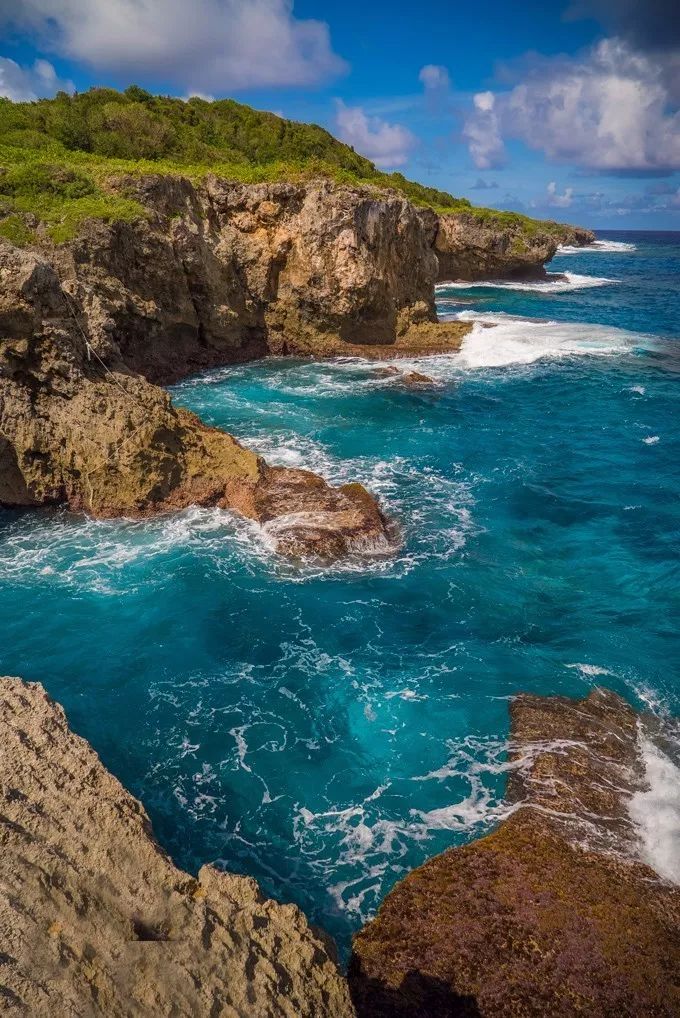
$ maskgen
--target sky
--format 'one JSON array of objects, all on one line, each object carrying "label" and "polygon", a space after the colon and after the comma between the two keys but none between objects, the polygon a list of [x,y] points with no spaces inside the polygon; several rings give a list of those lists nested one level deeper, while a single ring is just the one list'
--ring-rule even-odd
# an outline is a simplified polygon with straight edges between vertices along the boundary
[{"label": "sky", "polygon": [[179,96],[229,97],[294,119],[321,124],[380,166],[487,206],[507,208],[602,229],[680,229],[680,0],[549,0],[512,4],[505,0],[480,0],[476,3],[384,0],[111,0],[0,0],[0,94],[18,102],[52,95],[59,89],[82,91],[97,84],[123,88],[134,82],[154,91]]}]

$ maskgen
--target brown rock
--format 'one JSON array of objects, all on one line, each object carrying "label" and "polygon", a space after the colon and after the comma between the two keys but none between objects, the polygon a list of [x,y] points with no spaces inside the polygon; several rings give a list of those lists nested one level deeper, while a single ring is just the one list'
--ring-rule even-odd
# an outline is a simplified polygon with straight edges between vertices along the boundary
[{"label": "brown rock", "polygon": [[0,678],[0,997],[6,1011],[38,1018],[105,1015],[109,1018],[197,1018],[353,1018],[346,982],[338,971],[331,944],[310,926],[298,908],[263,898],[254,880],[203,866],[197,879],[176,869],[153,839],[146,811],[105,769],[89,745],[69,730],[62,709],[50,700],[41,685]]},{"label": "brown rock", "polygon": [[551,260],[560,244],[590,244],[595,238],[591,231],[550,223],[543,226],[537,224],[534,230],[528,232],[521,222],[482,219],[470,212],[438,216],[435,226],[429,225],[434,233],[433,243],[439,262],[438,281],[522,278],[539,279],[545,276],[545,263]]},{"label": "brown rock", "polygon": [[404,374],[401,380],[403,384],[409,387],[415,388],[430,387],[435,385],[434,380],[429,376],[419,372],[413,371]]},{"label": "brown rock", "polygon": [[173,406],[167,394],[125,365],[118,346],[99,333],[74,297],[63,288],[55,268],[37,254],[0,245],[0,465],[0,504],[29,506],[61,504],[99,516],[151,514],[196,504],[221,506],[239,512],[270,527],[273,542],[282,551],[325,558],[368,550],[389,551],[388,528],[375,500],[359,485],[336,489],[310,473],[272,468],[230,435],[203,424],[196,416]]},{"label": "brown rock", "polygon": [[510,797],[523,805],[492,834],[472,844],[443,853],[410,874],[387,897],[378,914],[356,937],[349,979],[358,1016],[420,1018],[457,1015],[514,1018],[585,1015],[589,1018],[638,1018],[642,1015],[672,1017],[680,1013],[680,888],[664,882],[636,858],[637,838],[625,808],[630,792],[645,786],[638,755],[635,713],[616,695],[597,690],[584,701],[521,696],[512,704],[512,732],[517,754],[526,760],[510,781]]}]

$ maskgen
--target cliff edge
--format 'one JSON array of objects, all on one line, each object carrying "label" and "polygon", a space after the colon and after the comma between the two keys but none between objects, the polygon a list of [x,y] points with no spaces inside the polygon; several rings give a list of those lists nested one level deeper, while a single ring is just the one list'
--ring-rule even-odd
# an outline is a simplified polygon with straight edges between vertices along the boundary
[{"label": "cliff edge", "polygon": [[325,939],[311,928],[298,908],[263,898],[254,880],[204,866],[196,879],[176,869],[154,841],[145,809],[109,774],[88,744],[69,730],[63,711],[38,684],[0,678],[0,839],[0,1009],[37,1018],[105,1016],[109,1018],[187,1018],[202,1015],[221,1018],[353,1018],[347,987]]}]

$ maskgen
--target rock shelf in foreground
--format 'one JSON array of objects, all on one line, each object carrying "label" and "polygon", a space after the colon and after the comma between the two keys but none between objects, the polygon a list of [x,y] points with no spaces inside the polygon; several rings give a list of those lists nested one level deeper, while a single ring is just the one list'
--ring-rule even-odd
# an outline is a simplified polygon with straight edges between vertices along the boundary
[{"label": "rock shelf in foreground", "polygon": [[264,899],[254,880],[204,866],[196,879],[178,870],[154,842],[145,810],[104,767],[88,744],[69,730],[63,711],[38,684],[3,677],[0,690],[0,1011],[40,1018],[107,1016],[116,1018],[352,1018],[354,1011],[328,942],[310,927],[297,907]]},{"label": "rock shelf in foreground", "polygon": [[408,875],[388,895],[375,918],[355,938],[349,978],[358,1015],[373,1018],[448,1018],[454,1016],[493,1018],[651,1018],[675,1018],[680,1012],[680,887],[666,883],[637,859],[637,836],[626,807],[632,793],[645,787],[637,741],[637,714],[616,695],[598,689],[583,701],[519,695],[511,706],[513,744],[524,763],[512,775],[508,795],[522,805],[491,834],[469,845],[442,853]]}]

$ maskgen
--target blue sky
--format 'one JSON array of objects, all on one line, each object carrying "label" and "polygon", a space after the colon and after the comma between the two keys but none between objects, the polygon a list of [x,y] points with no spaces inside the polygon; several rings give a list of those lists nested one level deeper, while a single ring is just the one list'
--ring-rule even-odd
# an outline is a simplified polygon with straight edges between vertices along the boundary
[{"label": "blue sky", "polygon": [[53,94],[59,87],[83,89],[102,84],[124,87],[132,82],[172,95],[228,96],[296,119],[320,123],[384,167],[483,204],[604,228],[680,229],[680,21],[674,0],[563,0],[518,4],[489,0],[473,4],[421,2],[406,4],[381,0],[320,3],[307,0],[97,0],[0,0],[0,93],[18,100]]}]

